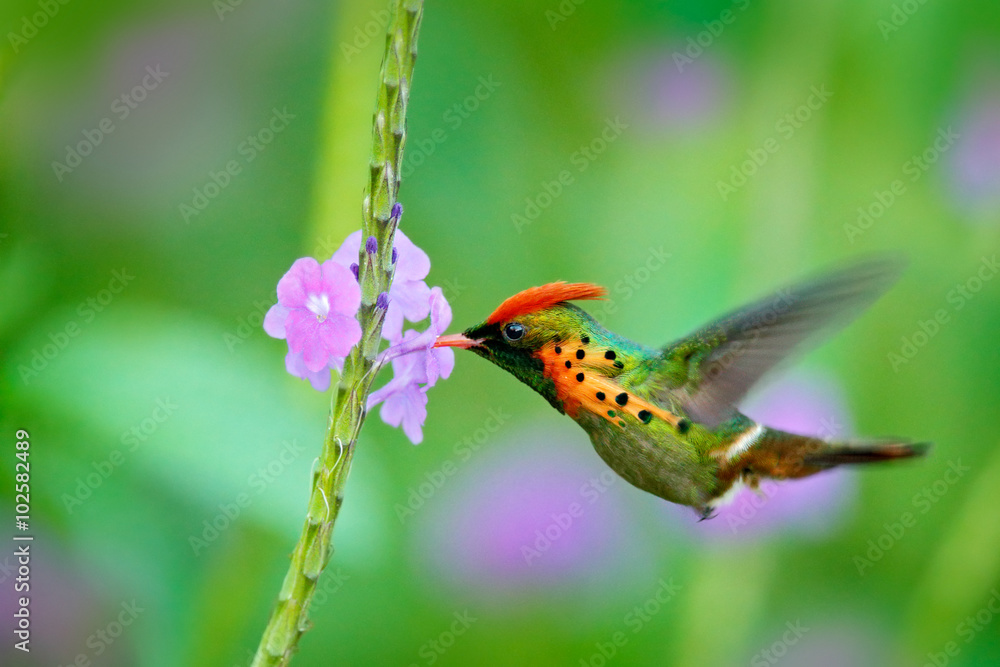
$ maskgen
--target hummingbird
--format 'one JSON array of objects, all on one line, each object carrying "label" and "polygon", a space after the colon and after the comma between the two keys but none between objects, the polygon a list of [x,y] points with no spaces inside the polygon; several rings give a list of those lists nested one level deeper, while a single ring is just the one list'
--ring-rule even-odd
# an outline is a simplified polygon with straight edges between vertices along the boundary
[{"label": "hummingbird", "polygon": [[583,309],[569,302],[605,298],[606,290],[596,284],[557,282],[530,288],[506,299],[484,320],[461,333],[439,336],[434,346],[467,349],[502,368],[546,399],[557,411],[572,418],[587,432],[598,455],[620,476],[634,486],[666,500],[693,508],[704,521],[745,486],[756,490],[763,479],[784,480],[806,477],[841,465],[881,462],[923,455],[930,445],[897,438],[837,441],[790,433],[759,423],[739,412],[738,403],[767,371],[823,334],[848,323],[874,302],[900,276],[900,263],[885,259],[868,259],[786,288],[732,312],[663,347],[648,348],[605,329]]}]

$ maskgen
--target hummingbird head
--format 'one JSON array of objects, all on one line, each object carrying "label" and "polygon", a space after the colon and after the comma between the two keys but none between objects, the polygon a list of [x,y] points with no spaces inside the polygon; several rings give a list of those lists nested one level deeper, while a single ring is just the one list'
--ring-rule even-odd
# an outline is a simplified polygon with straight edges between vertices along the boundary
[{"label": "hummingbird head", "polygon": [[545,365],[540,355],[542,349],[573,339],[584,337],[596,323],[587,313],[567,302],[572,300],[599,299],[606,295],[604,288],[593,284],[556,282],[525,290],[507,299],[485,320],[459,334],[440,336],[434,347],[456,347],[469,350],[506,370],[544,396],[553,406],[562,411],[561,401],[557,398],[553,381],[545,375]]}]

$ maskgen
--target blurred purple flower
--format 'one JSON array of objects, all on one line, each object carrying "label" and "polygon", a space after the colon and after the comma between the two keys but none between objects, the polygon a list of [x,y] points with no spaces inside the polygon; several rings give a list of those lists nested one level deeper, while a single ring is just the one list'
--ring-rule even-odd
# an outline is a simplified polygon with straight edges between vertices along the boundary
[{"label": "blurred purple flower", "polygon": [[[794,637],[795,641],[787,644],[785,653],[781,657],[781,667],[877,667],[902,664],[899,654],[893,656],[891,643],[887,644],[872,628],[861,625],[855,620],[846,622],[838,621],[808,621],[804,618],[774,623],[759,633],[753,646],[758,647],[762,646],[773,647],[776,642],[783,642],[783,637]],[[762,652],[749,657],[749,664],[769,664]],[[855,609],[853,615],[865,615],[866,609]],[[770,656],[775,659],[778,655],[777,651],[771,651]]]},{"label": "blurred purple flower", "polygon": [[977,87],[973,98],[968,101],[957,129],[958,139],[950,160],[953,185],[958,200],[966,207],[976,209],[985,208],[995,210],[1000,208],[1000,84],[994,82]]},{"label": "blurred purple flower", "polygon": [[297,260],[279,282],[277,288],[278,302],[265,315],[264,328],[271,337],[287,339],[290,353],[302,353],[302,360],[306,370],[314,374],[327,367],[334,357],[344,358],[361,337],[361,328],[356,318],[361,302],[361,290],[348,269],[330,260],[320,265],[315,259],[306,257]]},{"label": "blurred purple flower", "polygon": [[633,117],[650,131],[687,132],[710,128],[724,116],[730,85],[724,63],[715,54],[705,53],[690,62],[678,62],[677,55],[684,53],[684,43],[676,43],[673,48],[653,47],[627,52],[609,66],[605,79],[611,104],[617,108],[621,99],[636,100],[638,113]]},{"label": "blurred purple flower", "polygon": [[421,524],[413,530],[418,553],[434,577],[454,586],[483,594],[488,598],[524,595],[560,587],[603,595],[622,589],[622,581],[648,583],[655,567],[632,507],[627,505],[624,494],[632,492],[629,486],[602,463],[582,438],[567,438],[572,431],[531,429],[479,453],[474,450],[489,436],[482,427],[467,438],[465,452],[478,458],[466,464],[461,474],[441,488],[416,518]]},{"label": "blurred purple flower", "polygon": [[329,387],[331,380],[331,365],[325,366],[318,371],[312,372],[306,367],[302,352],[294,353],[290,351],[286,355],[285,359],[286,369],[289,374],[302,379],[307,379],[315,390],[325,392]]},{"label": "blurred purple flower", "polygon": [[[389,303],[383,326],[382,336],[391,342],[398,341],[401,337],[405,319],[411,322],[419,322],[428,317],[430,290],[425,280],[430,270],[430,261],[428,255],[411,241],[402,231],[397,229],[393,249],[397,259],[394,277],[389,292]],[[350,235],[333,255],[331,260],[347,268],[357,264],[361,247],[362,233],[360,230]],[[372,246],[373,237],[366,242],[367,246]]]},{"label": "blurred purple flower", "polygon": [[419,333],[414,330],[407,330],[400,341],[384,352],[382,362],[391,359],[394,377],[384,386],[369,396],[368,410],[382,402],[380,416],[385,422],[395,427],[402,425],[403,431],[413,444],[419,444],[422,440],[422,427],[426,418],[427,390],[435,385],[439,378],[448,378],[454,367],[454,351],[450,348],[433,348],[436,338],[443,333],[451,323],[452,313],[440,287],[434,287],[429,294],[430,324],[425,332]]},{"label": "blurred purple flower", "polygon": [[712,56],[706,55],[683,67],[679,66],[674,58],[663,55],[654,61],[647,75],[652,115],[666,125],[681,129],[704,124],[717,116],[722,105],[725,89],[721,65]]},{"label": "blurred purple flower", "polygon": [[[730,503],[721,507],[712,520],[700,522],[688,512],[681,518],[692,534],[711,540],[756,539],[776,532],[789,531],[810,534],[821,534],[831,530],[846,512],[857,494],[854,476],[840,468],[801,479],[781,482],[766,480],[761,483],[758,493],[746,488],[739,491]],[[827,438],[844,438],[850,428],[849,416],[840,389],[831,379],[811,374],[790,375],[764,388],[743,407],[745,414],[764,424],[790,432]]]}]

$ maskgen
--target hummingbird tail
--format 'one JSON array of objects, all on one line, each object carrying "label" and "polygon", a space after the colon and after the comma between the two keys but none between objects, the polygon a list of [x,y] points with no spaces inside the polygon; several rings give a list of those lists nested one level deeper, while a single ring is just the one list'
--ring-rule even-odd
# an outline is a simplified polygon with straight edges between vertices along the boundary
[{"label": "hummingbird tail", "polygon": [[828,442],[822,439],[799,435],[757,425],[730,445],[729,465],[722,478],[741,478],[752,482],[761,478],[782,479],[795,479],[805,477],[841,465],[865,464],[923,456],[931,446],[927,443],[913,443],[900,439],[890,439]]},{"label": "hummingbird tail", "polygon": [[846,464],[866,464],[922,456],[930,450],[930,443],[913,443],[900,440],[886,439],[830,444],[814,453],[803,455],[803,462],[806,466],[824,469]]}]

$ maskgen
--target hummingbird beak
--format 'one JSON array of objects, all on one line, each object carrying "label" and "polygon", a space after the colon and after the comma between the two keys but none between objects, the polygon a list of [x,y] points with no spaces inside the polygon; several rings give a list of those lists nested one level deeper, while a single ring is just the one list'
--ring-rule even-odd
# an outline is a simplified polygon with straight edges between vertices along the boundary
[{"label": "hummingbird beak", "polygon": [[433,347],[455,347],[463,349],[467,349],[480,344],[482,340],[469,339],[461,333],[441,336],[440,335],[437,339]]}]

